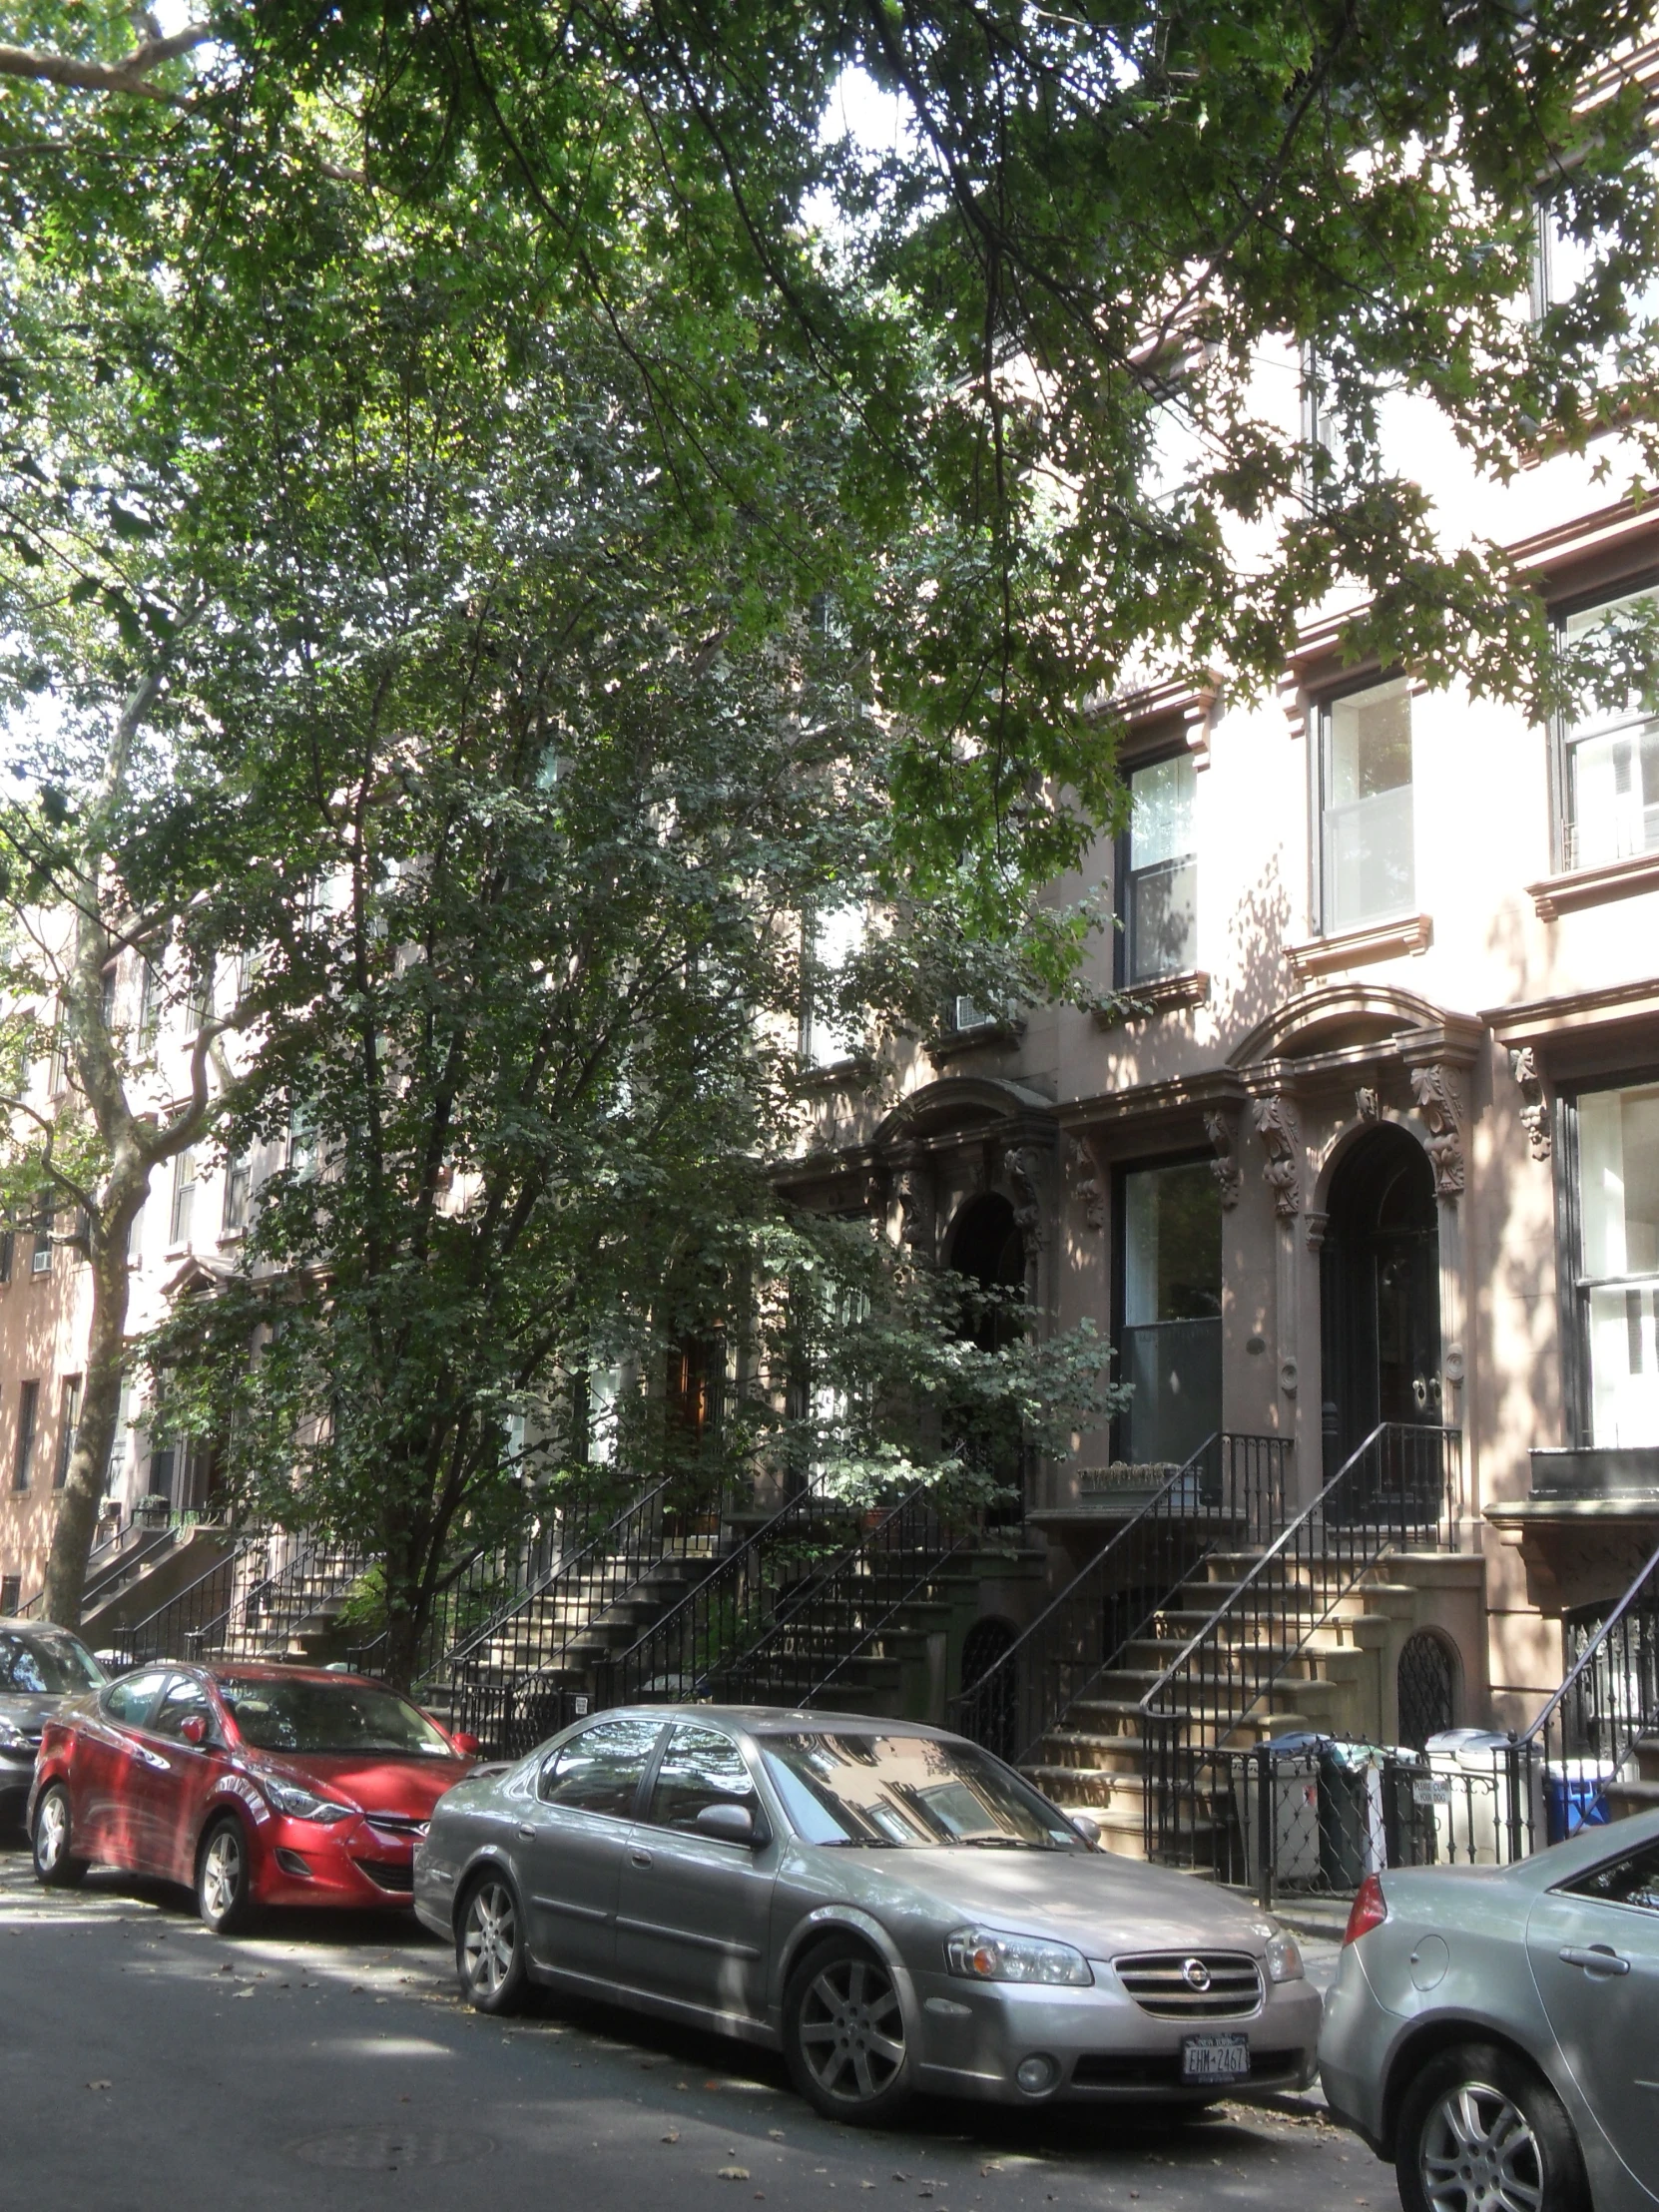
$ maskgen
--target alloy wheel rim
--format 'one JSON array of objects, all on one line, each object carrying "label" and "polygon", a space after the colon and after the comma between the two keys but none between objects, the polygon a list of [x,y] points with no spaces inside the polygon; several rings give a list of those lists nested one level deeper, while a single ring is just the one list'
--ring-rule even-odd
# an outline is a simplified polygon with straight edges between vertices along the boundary
[{"label": "alloy wheel rim", "polygon": [[1502,2091],[1482,2083],[1464,2083],[1447,2092],[1432,2109],[1421,2140],[1419,2166],[1424,2195],[1434,2212],[1543,2212],[1543,2158],[1528,2118]]},{"label": "alloy wheel rim", "polygon": [[231,1831],[223,1830],[210,1843],[204,1867],[204,1895],[210,1914],[217,1919],[225,1917],[235,1906],[241,1882],[242,1856],[239,1842]]},{"label": "alloy wheel rim", "polygon": [[812,1980],[802,2007],[799,2034],[806,2062],[820,2088],[829,2096],[847,2103],[871,2102],[888,2088],[904,2065],[905,2049],[902,2013],[895,1987],[885,1971],[871,1961],[852,1959],[830,1963]]},{"label": "alloy wheel rim", "polygon": [[511,1898],[501,1885],[492,1884],[481,1887],[474,1895],[468,1909],[463,1942],[468,1985],[490,1996],[496,1995],[507,1981],[512,1965],[515,1942],[514,1913]]},{"label": "alloy wheel rim", "polygon": [[64,1853],[67,1833],[66,1811],[61,1795],[54,1791],[47,1799],[41,1809],[37,1826],[37,1860],[45,1871],[56,1872]]}]

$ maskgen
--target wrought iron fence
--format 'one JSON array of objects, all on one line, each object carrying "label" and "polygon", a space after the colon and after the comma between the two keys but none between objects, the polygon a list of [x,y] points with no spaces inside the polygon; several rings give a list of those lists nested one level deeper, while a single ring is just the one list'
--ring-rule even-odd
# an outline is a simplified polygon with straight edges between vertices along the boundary
[{"label": "wrought iron fence", "polygon": [[1309,1506],[1274,1538],[1141,1697],[1138,1718],[1143,1751],[1145,1845],[1148,1857],[1185,1866],[1212,1862],[1217,1846],[1215,1754],[1266,1700],[1368,1572],[1391,1549],[1455,1549],[1460,1516],[1460,1431],[1437,1426],[1383,1422],[1374,1429]]},{"label": "wrought iron fence", "polygon": [[[1659,1551],[1655,1552],[1605,1619],[1585,1633],[1582,1647],[1559,1688],[1540,1712],[1523,1740],[1527,1755],[1542,1768],[1544,1817],[1550,1842],[1611,1818],[1621,1792],[1642,1778],[1637,1771],[1648,1741],[1659,1738]],[[1650,1756],[1659,1780],[1659,1743]]]},{"label": "wrought iron fence", "polygon": [[826,1701],[925,1594],[976,1533],[976,1525],[948,1524],[934,1509],[931,1486],[922,1482],[847,1543],[806,1569],[795,1586],[779,1595],[762,1632],[743,1649],[713,1665],[707,1674],[709,1694],[730,1702],[809,1706]]},{"label": "wrought iron fence", "polygon": [[1072,1706],[1122,1663],[1130,1645],[1153,1638],[1196,1567],[1217,1550],[1263,1542],[1283,1523],[1289,1442],[1281,1437],[1216,1431],[1113,1532],[1095,1555],[993,1664],[951,1702],[951,1725],[1005,1758],[1027,1760]]}]

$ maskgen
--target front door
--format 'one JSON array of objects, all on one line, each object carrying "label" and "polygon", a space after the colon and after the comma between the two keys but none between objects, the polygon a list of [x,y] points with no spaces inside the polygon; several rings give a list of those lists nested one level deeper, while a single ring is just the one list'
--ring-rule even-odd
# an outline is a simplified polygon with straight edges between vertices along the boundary
[{"label": "front door", "polygon": [[514,1853],[527,1897],[533,1950],[538,1960],[559,1971],[607,1982],[613,1980],[616,1960],[616,1919],[624,1856],[646,1770],[662,1731],[662,1723],[645,1718],[617,1718],[593,1724],[548,1757],[517,1830]]},{"label": "front door", "polygon": [[1404,1130],[1385,1124],[1359,1141],[1334,1177],[1322,1264],[1323,1401],[1327,1480],[1380,1423],[1438,1424],[1441,1420],[1438,1219],[1431,1169],[1421,1146]]},{"label": "front door", "polygon": [[1650,2195],[1655,2195],[1655,2145],[1659,2135],[1659,1841],[1649,1841],[1538,1900],[1528,1922],[1527,1940],[1532,1970],[1546,2015],[1582,2095],[1625,2166]]},{"label": "front door", "polygon": [[776,1876],[776,1847],[758,1849],[697,1832],[697,1816],[707,1805],[742,1804],[760,1821],[762,1811],[742,1751],[732,1736],[712,1725],[681,1723],[674,1728],[653,1784],[647,1819],[631,1833],[623,1873],[617,1927],[617,1979],[623,1984],[748,2020],[764,2016],[771,1905]]}]

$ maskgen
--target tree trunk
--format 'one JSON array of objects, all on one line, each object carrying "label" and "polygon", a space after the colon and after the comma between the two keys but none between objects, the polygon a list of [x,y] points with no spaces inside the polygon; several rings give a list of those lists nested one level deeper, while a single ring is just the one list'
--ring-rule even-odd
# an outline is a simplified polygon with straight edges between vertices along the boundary
[{"label": "tree trunk", "polygon": [[134,1151],[118,1161],[104,1200],[91,1224],[92,1311],[79,1425],[54,1526],[45,1583],[44,1612],[49,1620],[73,1629],[80,1625],[88,1559],[119,1415],[124,1375],[129,1292],[128,1246],[132,1225],[149,1189],[150,1165]]}]

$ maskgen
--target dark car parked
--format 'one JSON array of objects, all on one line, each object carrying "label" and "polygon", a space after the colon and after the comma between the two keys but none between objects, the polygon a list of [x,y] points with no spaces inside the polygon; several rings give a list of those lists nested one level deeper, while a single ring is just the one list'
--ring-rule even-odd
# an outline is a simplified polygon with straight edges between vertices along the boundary
[{"label": "dark car parked", "polygon": [[10,1826],[22,1821],[34,1776],[37,1752],[47,1723],[67,1700],[101,1688],[109,1677],[80,1639],[66,1629],[22,1619],[0,1618],[0,1825]]}]

